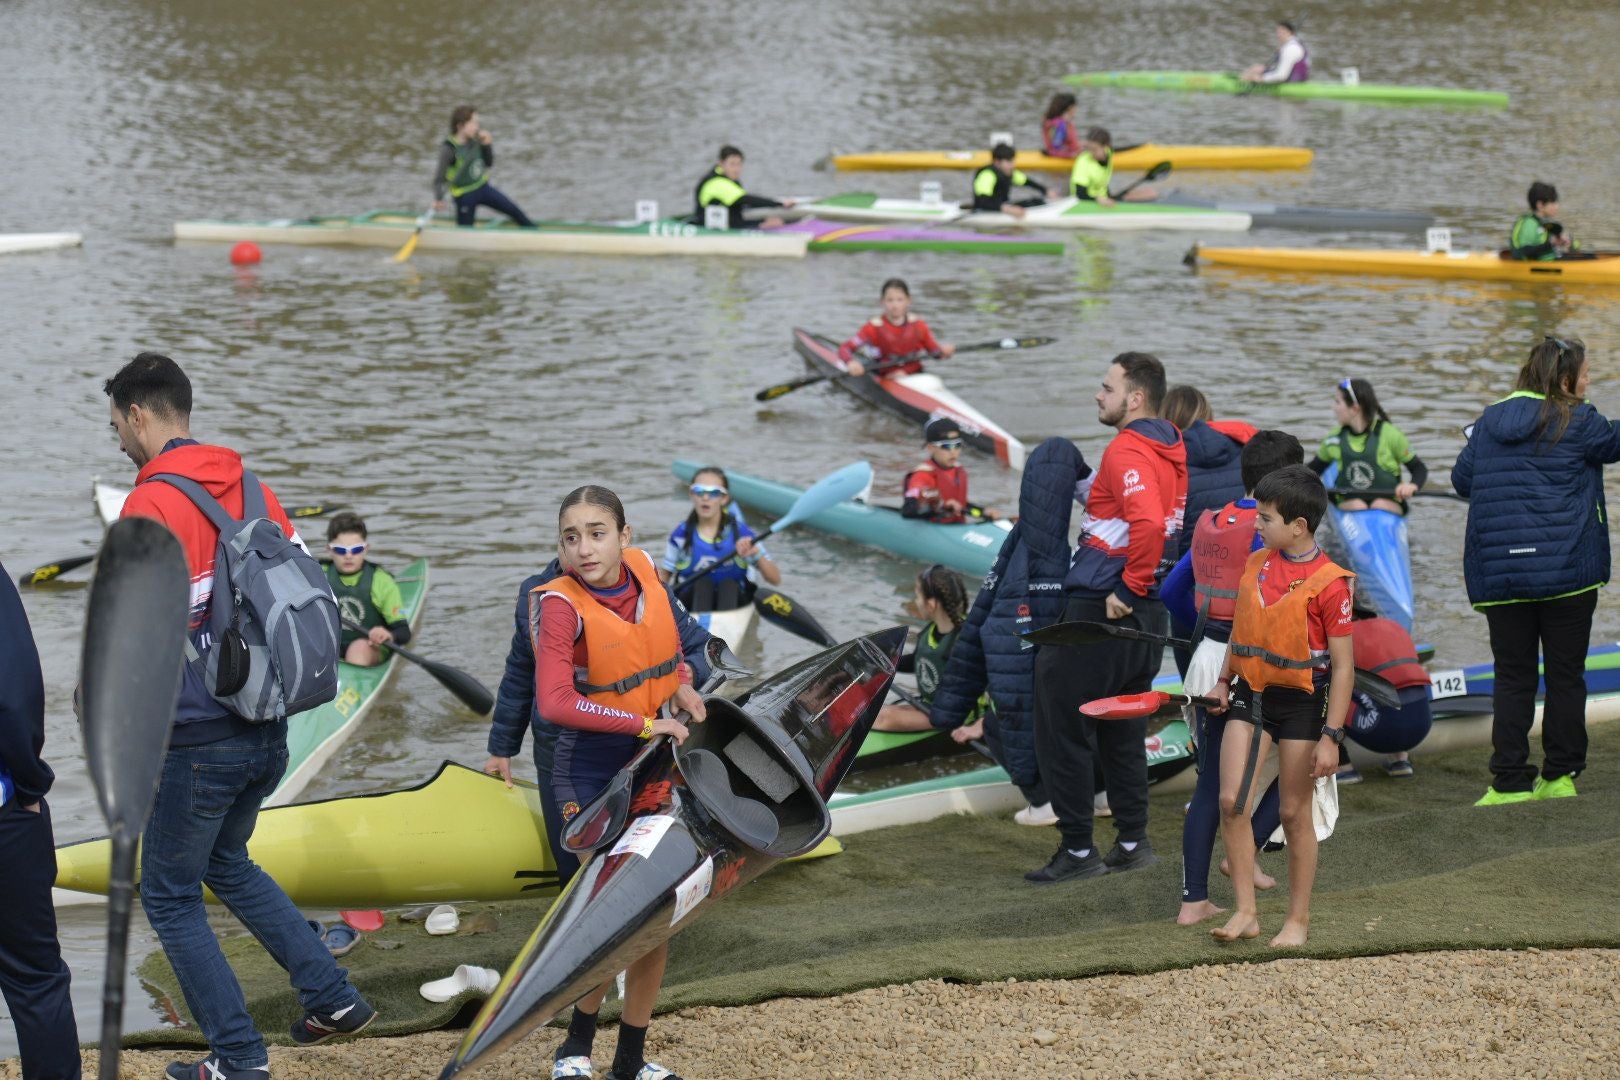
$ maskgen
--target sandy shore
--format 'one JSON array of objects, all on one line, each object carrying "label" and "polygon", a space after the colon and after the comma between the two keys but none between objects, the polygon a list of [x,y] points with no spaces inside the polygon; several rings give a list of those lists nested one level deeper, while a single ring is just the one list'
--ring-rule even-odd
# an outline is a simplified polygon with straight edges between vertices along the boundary
[{"label": "sandy shore", "polygon": [[[1070,981],[1012,982],[973,986],[930,981],[868,990],[829,999],[783,999],[745,1008],[697,1008],[655,1019],[648,1052],[689,1079],[993,1076],[1003,1077],[1251,1076],[1588,1077],[1620,1075],[1620,950],[1449,952],[1329,961],[1290,960]],[[436,1078],[460,1037],[457,1032],[435,1032],[406,1038],[368,1039],[309,1049],[271,1048],[271,1071],[278,1080],[354,1078]],[[547,1075],[558,1033],[545,1031],[477,1075],[526,1080]],[[164,1065],[185,1053],[125,1053],[121,1077],[160,1078]],[[598,1038],[599,1077],[611,1059],[612,1030]],[[0,1079],[18,1080],[21,1072],[14,1061],[0,1063]],[[1268,957],[1265,947],[1243,947],[1258,962]],[[94,1075],[94,1053],[86,1053],[86,1075]]]}]

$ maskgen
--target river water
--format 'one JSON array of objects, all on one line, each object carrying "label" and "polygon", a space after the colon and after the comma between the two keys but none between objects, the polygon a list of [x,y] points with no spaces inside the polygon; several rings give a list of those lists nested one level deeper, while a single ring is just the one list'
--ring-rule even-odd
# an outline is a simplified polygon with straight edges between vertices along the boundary
[{"label": "river water", "polygon": [[[822,387],[758,406],[753,390],[801,371],[788,343],[794,324],[843,335],[875,311],[878,282],[899,273],[942,338],[959,342],[1040,333],[1060,343],[1031,353],[964,355],[941,369],[958,392],[1027,441],[1066,434],[1094,460],[1106,442],[1090,399],[1111,355],[1145,348],[1210,396],[1218,414],[1291,429],[1310,445],[1331,426],[1330,388],[1347,374],[1366,375],[1442,484],[1465,423],[1506,390],[1529,344],[1546,331],[1584,336],[1593,354],[1592,398],[1610,415],[1620,410],[1620,295],[1598,288],[1294,277],[1183,268],[1186,235],[1080,235],[1058,259],[865,254],[754,261],[422,254],[400,266],[379,251],[269,248],[262,266],[233,271],[223,246],[172,243],[177,218],[286,216],[423,205],[436,142],[453,104],[476,101],[497,146],[496,182],[535,218],[624,218],[639,197],[681,209],[721,141],[745,147],[752,187],[775,194],[912,193],[921,174],[836,175],[816,167],[829,150],[976,147],[995,129],[1035,143],[1040,110],[1066,71],[1118,68],[1229,68],[1270,55],[1272,6],[1259,3],[820,0],[746,9],[723,3],[381,3],[17,0],[0,12],[0,76],[11,185],[0,231],[83,230],[84,250],[0,259],[0,382],[13,424],[0,471],[0,557],[11,572],[92,546],[89,479],[132,474],[108,430],[101,381],[141,348],[173,354],[196,384],[195,435],[233,446],[292,503],[342,499],[366,514],[382,561],[429,555],[434,569],[419,649],[496,682],[518,582],[550,556],[557,500],[580,482],[606,482],[622,495],[639,535],[656,549],[687,506],[668,461],[693,456],[799,484],[862,457],[892,486],[917,452],[918,432]],[[1534,178],[1558,183],[1568,223],[1593,246],[1620,243],[1612,164],[1620,154],[1620,81],[1610,55],[1620,17],[1602,0],[1542,3],[1532,17],[1507,0],[1340,5],[1296,4],[1319,74],[1354,63],[1365,80],[1509,90],[1509,110],[1455,110],[1115,91],[1084,92],[1082,123],[1104,122],[1121,142],[1301,144],[1317,151],[1313,168],[1296,172],[1180,174],[1171,185],[1190,192],[1332,206],[1387,206],[1436,212],[1462,247],[1498,247]],[[307,789],[309,798],[388,788],[425,778],[443,756],[480,763],[486,728],[416,669],[406,668],[345,752]],[[893,622],[917,566],[800,530],[772,542],[789,591],[837,635]],[[85,591],[70,583],[25,597],[45,666],[58,841],[103,831],[70,711]],[[1410,520],[1421,634],[1450,665],[1488,659],[1483,625],[1462,596],[1462,506],[1431,499]],[[95,1031],[101,908],[63,915],[83,1033]],[[767,629],[741,651],[766,671],[804,655],[805,644]],[[1017,478],[972,459],[976,500],[1011,506]],[[1411,239],[1256,232],[1252,243],[1395,246]],[[1620,634],[1620,609],[1604,601],[1595,637]],[[148,1004],[135,1000],[130,1023],[148,1026]],[[9,1025],[0,1025],[0,1057],[15,1050]],[[932,176],[965,193],[966,173]],[[137,947],[153,945],[137,914]]]}]

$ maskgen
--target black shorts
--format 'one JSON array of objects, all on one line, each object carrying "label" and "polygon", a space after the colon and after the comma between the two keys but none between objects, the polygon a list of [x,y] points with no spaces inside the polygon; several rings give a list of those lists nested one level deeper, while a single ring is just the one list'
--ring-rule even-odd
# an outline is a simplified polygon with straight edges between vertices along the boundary
[{"label": "black shorts", "polygon": [[[1328,700],[1328,686],[1323,685],[1310,692],[1286,687],[1270,687],[1264,690],[1261,702],[1261,727],[1274,741],[1293,740],[1314,742],[1319,739],[1326,719]],[[1233,683],[1231,716],[1252,723],[1253,689],[1239,680]]]}]

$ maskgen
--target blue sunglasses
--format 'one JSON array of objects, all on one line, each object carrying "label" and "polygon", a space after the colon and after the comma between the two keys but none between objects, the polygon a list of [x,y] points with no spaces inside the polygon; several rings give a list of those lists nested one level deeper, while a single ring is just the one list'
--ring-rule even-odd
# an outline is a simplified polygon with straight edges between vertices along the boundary
[{"label": "blue sunglasses", "polygon": [[716,498],[727,496],[729,492],[725,488],[716,486],[694,484],[688,489],[693,496]]},{"label": "blue sunglasses", "polygon": [[332,544],[328,545],[330,551],[337,555],[344,556],[359,555],[364,553],[367,549],[367,545],[363,543],[362,544],[351,546],[344,546]]}]

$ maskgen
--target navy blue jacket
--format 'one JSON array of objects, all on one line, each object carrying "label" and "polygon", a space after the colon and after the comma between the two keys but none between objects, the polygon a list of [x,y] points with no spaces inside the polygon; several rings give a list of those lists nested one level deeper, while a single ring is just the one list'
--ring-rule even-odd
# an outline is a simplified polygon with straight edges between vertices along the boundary
[{"label": "navy blue jacket", "polygon": [[[534,702],[536,673],[529,619],[531,591],[563,573],[559,561],[554,558],[541,573],[526,578],[520,586],[515,609],[514,632],[498,694],[487,745],[490,756],[514,757],[522,750],[525,729],[533,729],[535,737],[537,759],[541,753],[540,742],[554,742],[560,728],[539,716]],[[701,686],[710,675],[705,650],[710,635],[670,593],[684,657],[693,670],[693,685]]]},{"label": "navy blue jacket", "polygon": [[1027,458],[1021,485],[1019,515],[979,593],[951,653],[942,684],[933,697],[929,718],[935,727],[953,728],[962,724],[987,689],[995,707],[994,722],[1005,759],[1002,763],[1015,783],[1028,787],[1039,779],[1034,748],[1034,650],[1019,635],[1061,620],[1066,600],[1062,585],[1070,563],[1069,535],[1075,484],[1091,473],[1079,449],[1065,439],[1051,438],[1041,443]]},{"label": "navy blue jacket", "polygon": [[1177,559],[1189,550],[1195,525],[1207,510],[1217,509],[1244,496],[1240,461],[1243,444],[1200,419],[1182,431],[1186,454],[1188,492],[1183,525],[1178,538]]},{"label": "navy blue jacket", "polygon": [[46,795],[54,780],[54,773],[39,756],[44,744],[44,692],[39,656],[21,599],[10,575],[0,568],[0,656],[0,772],[10,777],[7,785],[20,805],[37,801]]},{"label": "navy blue jacket", "polygon": [[1469,600],[1477,607],[1516,601],[1551,599],[1607,584],[1610,572],[1610,552],[1601,465],[1620,461],[1620,426],[1604,417],[1590,403],[1577,406],[1562,437],[1555,442],[1538,434],[1542,396],[1520,391],[1486,408],[1452,470],[1452,484],[1458,493],[1471,498],[1465,534],[1464,571]]}]

